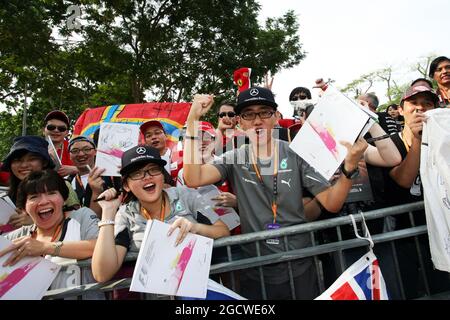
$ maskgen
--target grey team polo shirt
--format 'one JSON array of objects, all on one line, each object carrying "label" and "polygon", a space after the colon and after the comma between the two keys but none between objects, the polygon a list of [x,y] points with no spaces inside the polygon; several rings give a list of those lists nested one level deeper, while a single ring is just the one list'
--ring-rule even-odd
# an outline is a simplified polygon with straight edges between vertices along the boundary
[{"label": "grey team polo shirt", "polygon": [[[219,220],[219,216],[215,212],[212,207],[208,205],[203,201],[202,197],[196,190],[185,187],[172,187],[164,190],[168,196],[170,207],[170,213],[164,218],[164,222],[171,223],[175,221],[177,217],[183,217],[194,223],[198,222],[198,213],[204,216],[212,224]],[[138,252],[141,246],[147,223],[147,219],[140,214],[141,205],[136,199],[120,207],[116,215],[114,232],[116,245],[120,245],[125,247],[132,252]]]},{"label": "grey team polo shirt", "polygon": [[[240,148],[227,152],[213,164],[219,171],[223,180],[227,179],[236,193],[241,222],[241,229],[243,234],[267,230],[267,225],[273,222],[272,206],[274,162],[273,157],[265,163],[258,160],[258,165],[262,176],[263,186],[258,179],[250,158],[250,145],[245,145]],[[304,187],[315,195],[327,189],[330,185],[324,178],[295,153],[290,148],[286,141],[274,140],[279,143],[278,172],[277,222],[282,228],[306,222],[302,200],[302,191]],[[289,280],[286,264],[275,264],[263,269],[267,283],[281,283]],[[308,233],[289,237],[289,249],[299,249],[311,245]],[[262,255],[284,251],[284,243],[281,238],[279,245],[269,244],[260,240]],[[311,259],[304,259],[292,263],[296,265],[293,269],[295,277],[302,274],[311,263]],[[246,246],[244,250],[248,256],[256,256],[255,246]]]}]

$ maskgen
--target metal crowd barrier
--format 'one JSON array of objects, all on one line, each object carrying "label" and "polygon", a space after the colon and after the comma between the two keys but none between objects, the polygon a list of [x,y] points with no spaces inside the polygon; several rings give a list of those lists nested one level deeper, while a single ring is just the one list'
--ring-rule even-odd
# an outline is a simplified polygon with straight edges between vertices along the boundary
[{"label": "metal crowd barrier", "polygon": [[[346,252],[355,248],[368,248],[368,242],[357,238],[343,239],[341,227],[351,224],[351,216],[341,216],[335,218],[302,224],[278,229],[228,237],[219,239],[214,242],[214,248],[226,248],[227,256],[227,261],[211,265],[210,275],[227,274],[228,287],[236,292],[239,288],[239,278],[234,273],[250,268],[258,268],[261,281],[264,277],[263,266],[283,262],[287,264],[290,280],[292,298],[296,300],[291,262],[298,259],[312,257],[318,277],[318,287],[322,293],[331,283],[325,283],[324,264],[321,258],[325,255],[331,256],[337,277],[353,262],[346,261]],[[424,299],[434,297],[429,284],[428,276],[425,270],[426,259],[424,260],[423,244],[419,241],[419,236],[426,237],[427,230],[425,225],[416,226],[412,212],[425,208],[423,202],[409,204],[365,212],[363,214],[366,221],[402,214],[407,214],[412,226],[410,228],[372,235],[375,246],[386,243],[390,249],[394,263],[393,270],[382,270],[383,274],[395,275],[399,290],[398,299],[408,299],[404,286],[407,281],[422,281],[425,289],[422,295],[412,298],[420,298]],[[130,278],[101,283],[85,284],[69,288],[48,291],[43,299],[59,299],[71,297],[79,297],[83,294],[94,291],[109,292],[116,289],[129,288],[131,282]],[[420,267],[419,272],[421,279],[406,279],[399,265],[396,241],[409,238],[414,243]],[[287,250],[290,236],[304,233],[309,234],[312,246],[268,255],[262,255],[259,242],[268,239],[278,238],[282,240]],[[256,244],[256,257],[236,259],[231,248],[252,243]],[[329,243],[318,243],[317,238],[318,233],[332,229],[336,231],[337,241]],[[89,271],[91,260],[85,260],[76,262],[83,272]],[[125,261],[135,261],[138,254],[128,254]],[[267,298],[263,280],[261,288],[263,300]],[[143,295],[147,299],[161,299],[163,296]],[[359,213],[353,216],[358,224],[362,219]],[[445,292],[440,296],[448,298]],[[450,292],[450,286],[446,291]]]}]

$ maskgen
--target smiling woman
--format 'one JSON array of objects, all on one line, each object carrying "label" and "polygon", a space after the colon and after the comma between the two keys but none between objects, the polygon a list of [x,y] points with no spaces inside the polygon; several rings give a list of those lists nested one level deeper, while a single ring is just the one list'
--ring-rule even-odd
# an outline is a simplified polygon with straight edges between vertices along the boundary
[{"label": "smiling woman", "polygon": [[[48,143],[44,138],[37,136],[22,136],[14,139],[13,144],[8,154],[4,160],[2,169],[10,173],[9,185],[9,189],[7,194],[15,205],[17,201],[18,187],[21,181],[27,177],[33,172],[54,168],[54,164],[52,161],[48,152]],[[17,213],[12,216],[8,223],[16,228],[25,225],[33,224],[30,217],[21,210],[17,209]],[[71,187],[69,189],[69,196],[65,204],[68,211],[79,207],[79,202],[75,193]]]},{"label": "smiling woman", "polygon": [[138,252],[140,248],[148,220],[156,219],[171,224],[170,235],[175,229],[180,228],[175,244],[180,244],[189,232],[198,234],[212,238],[217,238],[229,235],[228,227],[222,222],[212,208],[204,203],[198,191],[182,187],[175,187],[164,189],[164,168],[166,161],[162,159],[157,149],[146,145],[142,145],[130,149],[123,154],[121,171],[123,188],[126,192],[125,203],[119,208],[122,198],[116,196],[115,189],[110,189],[101,194],[106,200],[98,202],[102,208],[102,220],[99,224],[101,228],[92,260],[92,269],[96,280],[102,282],[107,281],[113,277],[122,265],[127,251]]},{"label": "smiling woman", "polygon": [[[71,212],[70,218],[65,216],[63,208],[64,202],[68,198],[69,191],[65,181],[53,170],[45,170],[32,173],[19,184],[17,205],[19,209],[24,209],[31,218],[35,224],[23,227],[5,235],[8,239],[13,241],[13,245],[0,252],[0,257],[6,254],[11,253],[3,266],[13,265],[26,256],[42,256],[57,263],[65,259],[86,259],[91,257],[94,249],[98,232],[98,219],[94,212],[88,208],[84,208]],[[91,283],[93,279],[92,274],[84,271],[81,279],[81,270],[76,270],[72,267],[60,272],[52,284],[50,289],[64,288],[85,283]],[[96,294],[95,298],[102,298]],[[87,298],[94,298],[93,295]]]}]

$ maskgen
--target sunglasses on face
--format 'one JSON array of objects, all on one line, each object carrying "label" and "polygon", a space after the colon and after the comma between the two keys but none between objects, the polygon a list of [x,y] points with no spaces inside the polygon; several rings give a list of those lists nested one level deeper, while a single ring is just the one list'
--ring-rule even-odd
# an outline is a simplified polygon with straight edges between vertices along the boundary
[{"label": "sunglasses on face", "polygon": [[65,126],[57,126],[50,124],[46,126],[46,129],[49,131],[54,131],[56,128],[59,132],[63,132],[67,131],[67,127]]},{"label": "sunglasses on face", "polygon": [[301,95],[297,96],[294,96],[291,100],[291,101],[304,100],[308,99],[309,98],[305,95]]},{"label": "sunglasses on face", "polygon": [[227,117],[232,118],[236,116],[236,113],[234,112],[229,111],[231,112],[222,112],[218,114],[219,118],[224,118],[222,117],[229,116]]}]

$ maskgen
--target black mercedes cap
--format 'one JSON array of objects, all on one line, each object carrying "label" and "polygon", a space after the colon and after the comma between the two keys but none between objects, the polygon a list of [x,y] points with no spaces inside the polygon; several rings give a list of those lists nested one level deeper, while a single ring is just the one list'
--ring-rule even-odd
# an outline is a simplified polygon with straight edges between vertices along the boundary
[{"label": "black mercedes cap", "polygon": [[147,145],[139,145],[128,150],[122,155],[121,162],[121,167],[120,174],[124,175],[132,171],[132,169],[139,165],[147,163],[153,163],[157,164],[163,168],[167,162],[160,157],[159,151],[155,148],[151,147]]},{"label": "black mercedes cap", "polygon": [[237,100],[237,104],[235,110],[236,114],[240,114],[243,109],[248,106],[255,105],[264,105],[272,107],[272,108],[277,109],[277,104],[275,101],[273,93],[269,89],[261,87],[252,87],[240,93]]}]

